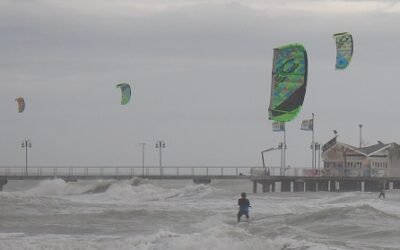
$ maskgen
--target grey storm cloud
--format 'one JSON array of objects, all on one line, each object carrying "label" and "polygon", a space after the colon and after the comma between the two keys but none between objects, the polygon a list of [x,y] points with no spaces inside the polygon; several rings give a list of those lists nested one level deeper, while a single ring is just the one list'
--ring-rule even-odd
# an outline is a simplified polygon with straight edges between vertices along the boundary
[{"label": "grey storm cloud", "polygon": [[[19,146],[21,140],[28,137],[33,141],[31,165],[141,165],[140,142],[147,142],[147,165],[157,165],[157,155],[154,145],[156,140],[162,139],[166,142],[165,165],[218,165],[253,166],[261,164],[260,153],[262,149],[274,146],[281,140],[279,133],[273,133],[267,115],[270,86],[273,48],[287,43],[296,42],[304,44],[309,54],[309,82],[304,106],[300,116],[288,125],[288,163],[293,166],[304,167],[310,164],[310,134],[299,130],[301,121],[316,113],[316,139],[322,143],[330,139],[333,129],[338,130],[342,141],[358,145],[358,124],[363,122],[365,140],[374,143],[377,139],[385,142],[400,141],[397,131],[399,120],[396,108],[398,87],[396,76],[400,35],[393,31],[393,25],[399,23],[400,6],[398,1],[170,1],[68,1],[22,0],[0,2],[0,81],[1,110],[2,118],[1,165],[20,165],[24,163],[23,153]],[[343,31],[352,32],[355,42],[354,56],[349,69],[340,72],[334,70],[335,46],[331,34]],[[133,87],[133,99],[128,106],[119,106],[120,94],[114,85],[121,82],[130,82]],[[25,96],[27,103],[26,113],[16,114],[15,96]],[[268,157],[268,164],[279,165],[279,152]]]}]

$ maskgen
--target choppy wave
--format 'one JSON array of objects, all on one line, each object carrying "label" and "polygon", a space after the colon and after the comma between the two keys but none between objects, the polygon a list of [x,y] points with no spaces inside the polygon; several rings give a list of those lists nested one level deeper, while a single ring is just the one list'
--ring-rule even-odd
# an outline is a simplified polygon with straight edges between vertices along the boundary
[{"label": "choppy wave", "polygon": [[[132,178],[134,179],[121,181],[115,180],[104,180],[90,181],[70,182],[66,182],[62,179],[54,179],[41,181],[34,187],[28,190],[20,192],[14,192],[21,194],[40,196],[38,195],[53,195],[57,196],[87,194],[105,193],[111,196],[125,198],[130,196],[134,198],[138,196],[145,199],[150,200],[170,199],[176,197],[184,198],[187,197],[203,197],[211,193],[215,189],[207,185],[201,185],[192,184],[179,189],[167,188],[162,187],[151,184],[146,180],[139,178]],[[7,192],[3,192],[4,196],[11,193]]]},{"label": "choppy wave", "polygon": [[251,186],[249,182],[238,183],[219,182],[215,185],[198,185],[188,182],[162,182],[137,179],[118,181],[81,181],[67,183],[59,179],[40,182],[34,187],[24,191],[0,193],[0,249],[144,249],[148,250],[165,249],[277,249],[283,250],[324,249],[397,249],[395,242],[400,231],[400,193],[388,192],[387,200],[380,200],[372,193],[309,193],[285,194],[281,193],[259,194],[247,194],[254,208],[250,209],[251,223],[236,223],[238,191]]},{"label": "choppy wave", "polygon": [[65,250],[74,249],[85,249],[89,250],[96,249],[145,250],[188,250],[186,249],[201,250],[205,249],[214,250],[241,250],[245,249],[262,250],[278,249],[303,250],[303,249],[316,250],[335,249],[340,250],[340,248],[331,248],[318,243],[308,242],[304,240],[297,240],[292,238],[278,237],[271,239],[264,237],[255,237],[239,227],[232,226],[221,224],[221,225],[204,230],[200,232],[185,234],[162,230],[149,235],[141,235],[129,237],[114,237],[99,235],[74,236],[66,235],[51,235],[31,236],[20,234],[6,234],[0,235],[0,249],[16,250],[27,249],[35,250],[38,249],[52,249],[56,250],[61,249]]},{"label": "choppy wave", "polygon": [[29,189],[21,191],[9,192],[0,192],[0,195],[4,197],[7,196],[23,195],[32,196],[44,196],[48,195],[52,196],[75,195],[81,194],[100,193],[106,192],[110,187],[116,183],[121,183],[127,186],[136,186],[147,183],[147,180],[139,178],[134,178],[130,180],[121,181],[115,180],[99,180],[89,181],[67,182],[62,179],[52,179],[40,181],[33,187]]},{"label": "choppy wave", "polygon": [[299,225],[309,225],[312,223],[333,223],[331,222],[339,223],[346,220],[353,219],[351,220],[364,219],[372,220],[393,219],[400,219],[398,215],[390,214],[380,210],[368,204],[362,204],[364,205],[350,206],[351,205],[340,207],[326,208],[318,211],[309,213],[301,214],[301,216],[293,216],[297,218],[289,220],[290,224]]}]

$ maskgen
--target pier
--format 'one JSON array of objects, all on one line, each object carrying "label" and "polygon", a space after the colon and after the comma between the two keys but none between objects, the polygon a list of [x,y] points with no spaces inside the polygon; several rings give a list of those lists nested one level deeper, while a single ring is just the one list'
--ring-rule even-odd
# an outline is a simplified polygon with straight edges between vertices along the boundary
[{"label": "pier", "polygon": [[149,179],[166,180],[193,180],[194,183],[203,184],[208,184],[214,179],[250,179],[250,175],[252,167],[206,167],[202,166],[188,167],[173,167],[169,166],[161,167],[117,167],[30,167],[27,169],[24,167],[0,167],[0,192],[9,180],[42,180],[58,178],[65,180],[67,182],[73,182],[79,180],[87,180],[110,179],[122,180],[131,179],[137,177]]},{"label": "pier", "polygon": [[205,167],[201,166],[189,167],[169,167],[156,167],[31,167],[27,170],[23,167],[0,167],[0,191],[11,180],[42,180],[58,178],[71,182],[82,180],[112,179],[121,180],[131,179],[137,177],[149,179],[164,180],[193,180],[194,183],[203,184],[207,184],[214,180],[220,179],[235,180],[241,179],[251,181],[253,185],[253,192],[256,193],[259,191],[266,192],[316,192],[320,191],[333,192],[356,191],[377,192],[383,189],[400,189],[400,177],[386,176],[372,176],[367,172],[337,172],[332,173],[304,168],[289,168],[282,172],[280,167]]},{"label": "pier", "polygon": [[355,172],[354,170],[350,173],[346,171],[330,173],[329,172],[306,169],[290,169],[290,171],[285,171],[284,175],[274,174],[281,170],[278,168],[253,168],[252,170],[251,179],[253,183],[253,192],[256,194],[260,185],[262,192],[320,192],[318,191],[335,192],[357,191],[366,192],[377,192],[383,189],[400,189],[400,177],[386,176],[371,176],[370,172],[364,171]]},{"label": "pier", "polygon": [[400,178],[374,177],[355,178],[351,177],[321,177],[317,176],[313,177],[295,177],[278,176],[274,177],[270,177],[260,178],[256,177],[252,178],[253,184],[253,192],[256,194],[260,185],[262,192],[276,192],[279,185],[279,192],[316,192],[320,191],[335,192],[356,191],[367,192],[377,192],[383,189],[400,189]]}]

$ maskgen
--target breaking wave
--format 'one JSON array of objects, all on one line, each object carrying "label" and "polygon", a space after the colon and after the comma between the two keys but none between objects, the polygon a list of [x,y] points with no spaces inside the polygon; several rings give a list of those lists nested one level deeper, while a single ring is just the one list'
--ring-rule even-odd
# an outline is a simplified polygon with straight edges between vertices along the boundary
[{"label": "breaking wave", "polygon": [[216,189],[208,185],[198,184],[189,184],[182,188],[169,188],[155,185],[150,183],[148,180],[139,178],[134,178],[130,180],[104,180],[88,181],[66,182],[62,179],[54,179],[41,181],[34,187],[24,191],[6,192],[0,193],[1,197],[28,196],[57,196],[61,197],[83,195],[90,195],[97,196],[114,200],[135,201],[139,200],[152,201],[179,199],[184,199],[201,198],[213,193]]},{"label": "breaking wave", "polygon": [[[313,250],[327,250],[332,248],[316,243],[308,242],[304,240],[298,240],[290,238],[278,237],[272,239],[265,237],[256,237],[239,227],[222,224],[199,232],[191,233],[178,233],[165,230],[160,230],[155,233],[147,235],[141,235],[134,237],[92,236],[51,235],[29,236],[22,234],[6,234],[0,235],[0,249],[18,250],[25,249],[30,249],[34,250],[39,249],[85,249],[89,250],[96,249],[112,249],[129,250],[133,249],[138,250],[184,250],[188,249],[199,250],[207,249],[214,250],[241,250],[245,249],[262,250],[288,249],[293,250],[300,250],[304,249]],[[334,248],[339,250],[341,248]]]}]

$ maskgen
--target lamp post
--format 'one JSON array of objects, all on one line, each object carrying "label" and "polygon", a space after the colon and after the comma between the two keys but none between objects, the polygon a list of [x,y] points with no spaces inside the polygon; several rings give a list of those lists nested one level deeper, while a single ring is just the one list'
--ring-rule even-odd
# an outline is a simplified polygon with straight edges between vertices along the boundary
[{"label": "lamp post", "polygon": [[23,148],[25,148],[25,156],[26,170],[25,175],[28,175],[28,147],[31,148],[32,146],[31,141],[29,140],[23,140],[21,146]]},{"label": "lamp post", "polygon": [[316,168],[316,166],[315,161],[316,163],[315,154],[315,148],[314,131],[314,113],[312,113],[312,168],[315,172]]},{"label": "lamp post", "polygon": [[161,140],[160,140],[156,142],[156,148],[160,149],[159,150],[159,159],[160,173],[161,177],[163,175],[162,166],[162,148],[165,148],[165,142]]},{"label": "lamp post", "polygon": [[145,160],[145,147],[146,143],[140,143],[138,144],[142,146],[142,176],[144,176],[144,172]]},{"label": "lamp post", "polygon": [[359,127],[359,148],[363,147],[362,146],[362,126],[364,125],[360,124],[358,125]]}]

